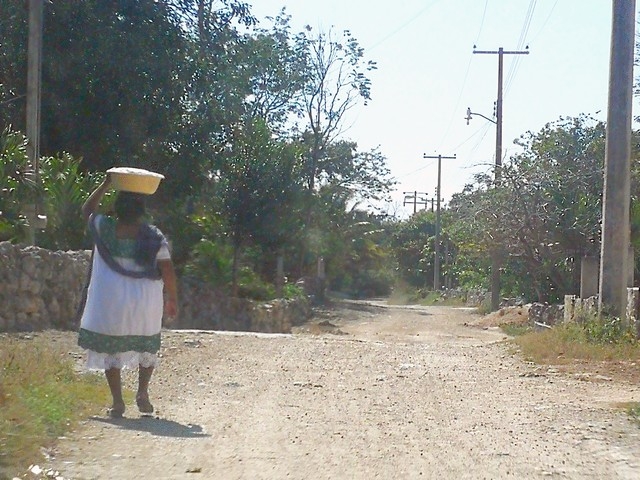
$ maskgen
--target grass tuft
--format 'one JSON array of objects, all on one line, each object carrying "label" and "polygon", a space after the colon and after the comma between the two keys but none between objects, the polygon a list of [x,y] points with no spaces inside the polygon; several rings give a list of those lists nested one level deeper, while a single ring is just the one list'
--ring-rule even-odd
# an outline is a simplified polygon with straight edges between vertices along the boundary
[{"label": "grass tuft", "polygon": [[570,323],[556,326],[554,328],[542,331],[533,331],[517,337],[513,340],[520,348],[525,357],[537,363],[545,364],[554,363],[567,363],[573,360],[602,361],[629,361],[640,360],[640,347],[636,341],[632,341],[626,332],[621,331],[618,337],[614,337],[609,333],[594,333],[595,327],[582,324]]},{"label": "grass tuft", "polygon": [[525,335],[532,332],[532,328],[528,325],[516,324],[512,324],[506,323],[500,325],[500,329],[506,334],[510,336],[516,337]]},{"label": "grass tuft", "polygon": [[40,448],[49,446],[55,439],[71,429],[77,420],[96,410],[96,405],[108,402],[110,398],[108,389],[102,375],[75,373],[73,360],[66,351],[60,351],[36,337],[31,340],[21,340],[12,336],[1,336],[0,341],[0,479],[9,477],[27,469],[28,465],[39,460]]},{"label": "grass tuft", "polygon": [[640,402],[631,402],[627,404],[626,405],[626,409],[629,415],[633,419],[639,424],[640,424]]},{"label": "grass tuft", "polygon": [[448,297],[446,292],[434,291],[426,289],[418,289],[405,285],[401,285],[394,289],[391,294],[387,299],[387,303],[391,305],[416,305],[431,306],[435,305],[446,306],[464,306],[465,303],[463,299],[455,297]]}]

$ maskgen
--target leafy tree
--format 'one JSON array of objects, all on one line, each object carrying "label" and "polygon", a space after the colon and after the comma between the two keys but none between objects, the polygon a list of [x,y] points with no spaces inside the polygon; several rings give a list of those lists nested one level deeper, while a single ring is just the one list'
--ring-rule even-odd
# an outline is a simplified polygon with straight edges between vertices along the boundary
[{"label": "leafy tree", "polygon": [[26,96],[27,58],[26,44],[28,36],[28,30],[26,2],[9,0],[3,3],[3,11],[0,17],[0,129],[15,128],[20,129],[25,124]]},{"label": "leafy tree", "polygon": [[528,133],[519,140],[524,152],[514,157],[503,166],[501,184],[496,188],[488,177],[478,176],[476,186],[471,186],[451,201],[450,208],[455,211],[457,222],[451,229],[459,249],[466,254],[485,255],[492,247],[502,250],[508,258],[504,273],[511,271],[519,292],[542,301],[556,300],[565,294],[577,292],[579,278],[578,261],[583,255],[598,252],[599,220],[601,213],[602,169],[604,154],[604,125],[582,116],[548,124],[537,134]]},{"label": "leafy tree", "polygon": [[273,252],[282,248],[296,222],[292,221],[295,217],[294,202],[299,191],[298,176],[296,172],[297,160],[296,149],[272,137],[270,131],[263,120],[254,120],[235,131],[226,160],[220,171],[218,181],[222,208],[229,227],[229,237],[234,248],[234,286],[238,267],[238,256],[243,246],[256,243]]},{"label": "leafy tree", "polygon": [[237,24],[250,29],[256,22],[250,14],[249,7],[246,3],[234,0],[168,0],[188,40],[185,71],[187,80],[182,104],[184,109],[171,143],[177,160],[171,173],[174,183],[174,195],[185,194],[196,195],[211,171],[218,170],[223,160],[225,150],[233,140],[234,130],[242,124],[246,108],[245,100],[251,92],[247,75],[245,37],[238,32]]},{"label": "leafy tree", "polygon": [[290,17],[284,10],[274,18],[268,18],[271,22],[271,29],[257,28],[255,33],[246,35],[244,43],[245,57],[245,69],[247,73],[247,81],[250,87],[250,94],[245,100],[248,118],[263,118],[273,131],[280,136],[286,138],[291,136],[291,129],[296,117],[301,114],[300,96],[307,78],[305,59],[305,51],[301,49],[300,43],[295,41],[295,36],[291,34]]},{"label": "leafy tree", "polygon": [[390,246],[387,240],[388,235],[383,223],[383,218],[367,212],[354,209],[344,214],[339,230],[333,229],[327,244],[330,252],[327,263],[327,278],[331,289],[349,294],[355,297],[368,297],[389,295],[395,280],[394,263]]},{"label": "leafy tree", "polygon": [[[41,150],[45,156],[64,151],[85,159],[85,168],[101,170],[118,163],[123,163],[154,167],[164,171],[167,155],[165,142],[180,116],[184,85],[181,79],[181,63],[184,57],[184,44],[181,27],[172,18],[165,2],[147,0],[138,2],[89,0],[82,2],[61,2],[45,3],[43,41]],[[21,26],[26,23],[28,12],[24,2],[8,0],[9,19],[3,15],[1,29],[12,36],[7,40],[12,49],[2,55],[2,69],[15,68],[16,74],[3,78],[4,88],[15,93],[26,91],[26,37],[24,28],[6,28],[11,21]],[[13,111],[9,121],[16,125],[22,125],[24,103],[19,111]],[[18,52],[15,59],[7,57]]]},{"label": "leafy tree", "polygon": [[408,219],[393,225],[391,245],[395,253],[398,271],[398,276],[409,284],[417,288],[433,285],[433,258],[435,235],[435,216],[433,212],[425,210],[417,212]]},{"label": "leafy tree", "polygon": [[322,162],[326,155],[326,148],[342,134],[345,114],[362,99],[365,103],[371,99],[371,82],[365,73],[376,68],[375,62],[364,60],[364,50],[348,29],[342,33],[342,39],[336,39],[333,31],[315,34],[308,26],[304,35],[296,37],[297,49],[305,54],[307,76],[302,93],[302,105],[306,123],[303,137],[303,141],[307,149],[304,174],[309,192],[314,190],[316,181],[323,171]]}]

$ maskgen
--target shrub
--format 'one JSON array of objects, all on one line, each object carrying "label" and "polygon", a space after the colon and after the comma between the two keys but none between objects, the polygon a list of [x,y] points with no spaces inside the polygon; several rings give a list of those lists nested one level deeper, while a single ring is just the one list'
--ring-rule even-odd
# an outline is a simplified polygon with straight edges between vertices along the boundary
[{"label": "shrub", "polygon": [[238,293],[240,297],[247,298],[258,301],[263,301],[270,300],[276,297],[275,288],[272,284],[263,281],[253,270],[248,267],[242,267],[238,273]]},{"label": "shrub", "polygon": [[184,273],[200,279],[216,287],[226,287],[231,283],[232,275],[233,252],[231,247],[226,245],[209,240],[201,240],[192,250],[190,259],[184,267]]}]

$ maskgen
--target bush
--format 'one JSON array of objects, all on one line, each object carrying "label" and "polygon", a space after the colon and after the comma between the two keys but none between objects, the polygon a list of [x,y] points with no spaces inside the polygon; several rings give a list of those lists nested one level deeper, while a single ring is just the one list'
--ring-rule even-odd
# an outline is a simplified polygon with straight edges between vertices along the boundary
[{"label": "bush", "polygon": [[242,267],[238,273],[238,293],[240,297],[247,298],[258,301],[265,301],[273,299],[276,297],[275,287],[271,284],[263,281],[254,271],[247,267]]},{"label": "bush", "polygon": [[[38,245],[52,250],[76,250],[88,247],[92,243],[87,239],[86,228],[81,212],[82,205],[86,199],[102,180],[104,174],[84,174],[80,169],[80,161],[67,154],[62,154],[54,157],[46,157],[41,160],[41,182],[44,212],[47,216],[47,224],[45,230],[38,234],[37,241]],[[103,204],[107,205],[116,197],[109,191],[105,196]]]},{"label": "bush", "polygon": [[190,259],[186,264],[184,268],[184,273],[193,276],[206,282],[215,287],[228,287],[232,279],[232,270],[233,252],[231,247],[209,240],[201,240],[192,250]]},{"label": "bush", "polygon": [[35,201],[37,188],[30,172],[29,161],[27,153],[27,139],[23,134],[7,128],[0,135],[0,241],[8,240],[15,241],[21,241],[24,237],[24,230],[25,218],[23,213],[25,205]]},{"label": "bush", "polygon": [[283,286],[282,297],[286,299],[293,299],[305,297],[305,293],[303,289],[295,284],[288,283]]},{"label": "bush", "polygon": [[588,342],[598,344],[621,344],[625,343],[634,344],[636,340],[634,329],[631,325],[627,324],[617,317],[605,317],[601,318],[591,318],[582,325],[585,337]]}]

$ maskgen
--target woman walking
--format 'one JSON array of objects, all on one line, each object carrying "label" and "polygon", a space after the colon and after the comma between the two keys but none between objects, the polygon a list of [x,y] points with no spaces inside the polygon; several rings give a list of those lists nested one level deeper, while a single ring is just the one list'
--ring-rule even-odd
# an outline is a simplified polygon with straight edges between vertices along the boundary
[{"label": "woman walking", "polygon": [[97,210],[104,195],[112,184],[109,172],[106,178],[84,203],[82,213],[88,224],[94,243],[90,280],[80,324],[78,344],[87,350],[87,368],[104,370],[113,399],[109,415],[118,419],[125,413],[125,404],[122,395],[121,368],[138,368],[138,386],[136,401],[139,411],[146,414],[152,413],[154,408],[149,399],[148,387],[154,369],[157,364],[163,313],[170,317],[177,316],[177,295],[176,278],[166,239],[158,229],[144,221],[145,211],[144,195],[125,191],[118,192],[114,208],[116,216],[98,215]]}]

